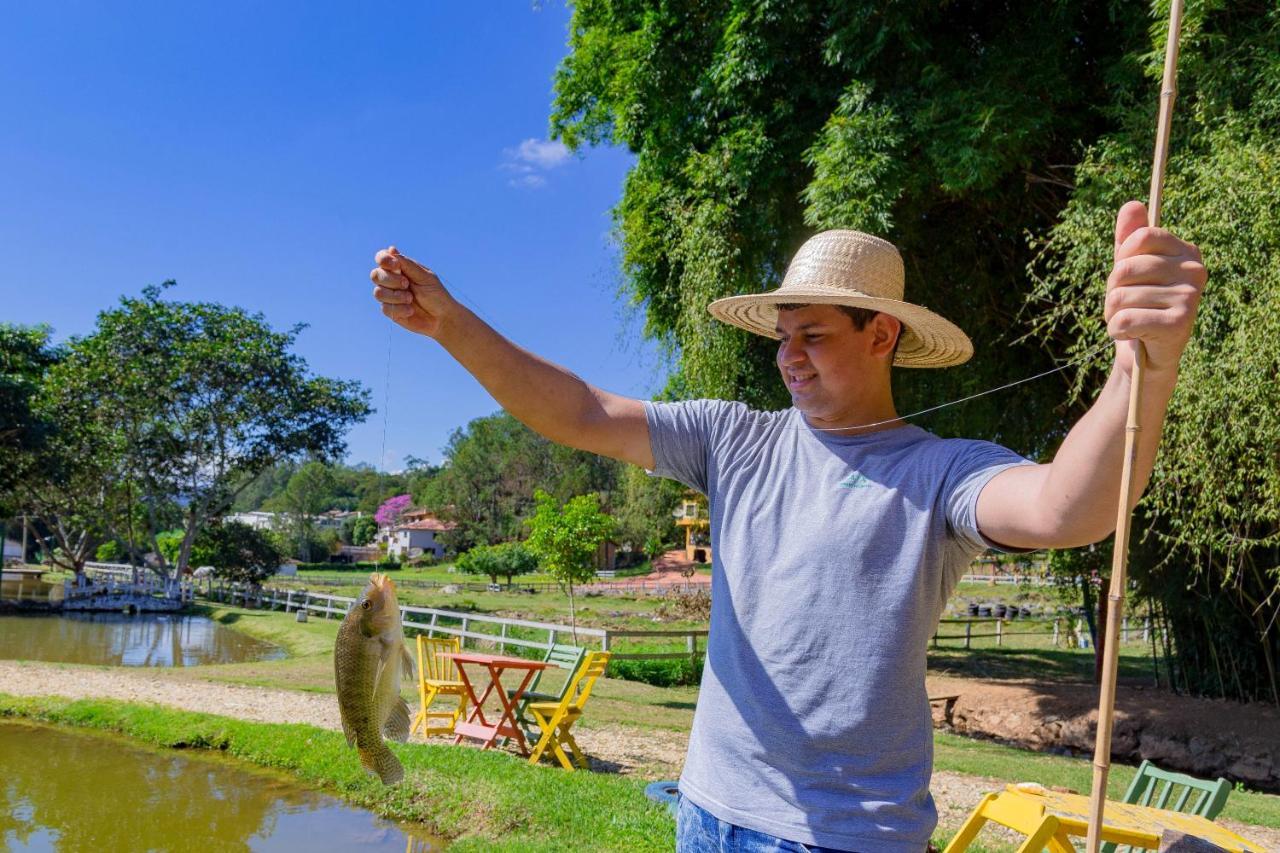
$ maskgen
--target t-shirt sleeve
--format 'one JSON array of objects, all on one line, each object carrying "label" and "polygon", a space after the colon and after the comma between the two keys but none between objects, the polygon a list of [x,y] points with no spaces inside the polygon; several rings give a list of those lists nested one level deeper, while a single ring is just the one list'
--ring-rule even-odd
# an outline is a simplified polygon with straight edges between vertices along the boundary
[{"label": "t-shirt sleeve", "polygon": [[650,474],[676,480],[705,494],[709,488],[709,460],[721,420],[725,417],[731,404],[714,400],[673,402],[644,402],[651,447],[655,462]]},{"label": "t-shirt sleeve", "polygon": [[983,488],[997,474],[1011,467],[1035,463],[997,444],[981,441],[966,441],[963,448],[951,465],[944,497],[946,517],[949,530],[963,548],[976,555],[989,548],[1006,552],[1020,552],[1024,550],[1005,547],[986,538],[979,530],[976,514],[978,497]]}]

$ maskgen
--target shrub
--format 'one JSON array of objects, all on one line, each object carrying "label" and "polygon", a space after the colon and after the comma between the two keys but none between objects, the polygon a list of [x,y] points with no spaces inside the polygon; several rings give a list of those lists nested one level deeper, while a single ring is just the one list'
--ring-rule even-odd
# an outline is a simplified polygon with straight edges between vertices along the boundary
[{"label": "shrub", "polygon": [[256,585],[276,572],[284,556],[273,540],[263,532],[243,523],[225,522],[203,528],[196,537],[191,550],[192,561],[198,564],[209,564],[215,566],[215,576],[235,582],[243,582]]},{"label": "shrub", "polygon": [[400,562],[390,561],[376,562],[340,563],[324,562],[298,563],[298,570],[345,572],[371,572],[375,571],[382,572],[399,570],[401,566]]},{"label": "shrub", "polygon": [[125,556],[125,549],[117,540],[109,540],[98,547],[95,553],[95,559],[100,562],[119,562],[123,560]]},{"label": "shrub", "polygon": [[667,659],[647,660],[611,660],[608,667],[608,676],[635,681],[661,687],[697,685],[700,681],[703,659],[699,657],[696,665],[687,657]]}]

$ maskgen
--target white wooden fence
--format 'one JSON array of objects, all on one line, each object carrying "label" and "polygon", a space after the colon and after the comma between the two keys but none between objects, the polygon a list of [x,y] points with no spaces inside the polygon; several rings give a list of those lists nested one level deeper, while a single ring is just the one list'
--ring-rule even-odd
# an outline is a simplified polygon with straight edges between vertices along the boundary
[{"label": "white wooden fence", "polygon": [[[573,626],[400,604],[402,623],[408,632],[458,637],[464,646],[486,643],[504,651],[508,646],[548,651],[551,646],[575,635]],[[593,638],[602,651],[611,651],[613,660],[666,659],[689,658],[696,667],[705,648],[706,630],[621,630],[577,627],[576,636]],[[214,581],[209,579],[198,594],[213,601],[263,609],[281,609],[287,612],[305,611],[326,618],[343,618],[357,600],[349,597],[296,589],[260,588],[256,590]],[[617,652],[614,641],[654,639],[665,642],[680,638],[684,640],[682,652]],[[541,635],[542,639],[511,635],[512,627]],[[490,626],[490,631],[475,630],[477,626]]]}]

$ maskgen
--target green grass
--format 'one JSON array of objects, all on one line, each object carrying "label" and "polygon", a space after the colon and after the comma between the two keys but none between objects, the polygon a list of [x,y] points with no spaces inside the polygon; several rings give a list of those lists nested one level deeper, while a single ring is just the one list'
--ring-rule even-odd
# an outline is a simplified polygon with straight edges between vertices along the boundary
[{"label": "green grass", "polygon": [[[291,653],[290,659],[268,662],[194,667],[165,671],[167,677],[205,679],[333,693],[332,648],[339,621],[314,619],[305,624],[296,623],[292,614],[219,607],[204,609],[207,614],[226,625],[285,646]],[[1091,765],[1088,760],[1049,755],[939,732],[935,734],[935,768],[996,779],[1004,782],[1037,781],[1087,792],[1091,783]],[[689,731],[698,694],[697,687],[660,687],[607,677],[599,682],[591,700],[591,711],[579,725],[589,729],[618,725],[662,731]],[[1092,650],[1040,650],[1031,652],[1005,648],[966,653],[970,660],[987,661],[1042,677],[1056,666],[1056,677],[1076,676],[1085,665],[1092,667]],[[1235,790],[1229,799],[1223,816],[1255,825],[1280,828],[1280,796]],[[1109,777],[1109,797],[1121,797],[1136,768],[1115,764]],[[555,692],[567,674],[556,668],[545,673],[540,690]],[[1020,659],[1015,667],[1007,662],[1011,659]],[[990,850],[1003,851],[998,845]]]},{"label": "green grass", "polygon": [[595,773],[564,771],[557,767],[532,765],[506,753],[423,744],[391,745],[406,769],[406,782],[387,788],[361,770],[354,750],[347,747],[341,734],[304,725],[249,723],[228,718],[111,701],[19,698],[0,693],[0,715],[119,733],[161,747],[215,750],[259,766],[277,769],[385,817],[422,824],[431,834],[448,839],[452,850],[670,850],[675,826],[666,809],[646,799],[641,780]]}]

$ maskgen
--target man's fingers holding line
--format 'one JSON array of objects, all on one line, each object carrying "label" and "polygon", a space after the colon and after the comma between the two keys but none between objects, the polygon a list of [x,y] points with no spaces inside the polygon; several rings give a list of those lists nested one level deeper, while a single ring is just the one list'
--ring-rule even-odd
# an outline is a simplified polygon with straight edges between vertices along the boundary
[{"label": "man's fingers holding line", "polygon": [[407,278],[399,273],[391,272],[381,268],[378,268],[371,271],[370,276],[371,280],[377,285],[391,289],[402,290],[407,290],[409,286],[409,282]]},{"label": "man's fingers holding line", "polygon": [[413,296],[407,289],[392,289],[379,286],[374,288],[373,296],[380,302],[390,304],[409,304],[413,302]]}]

